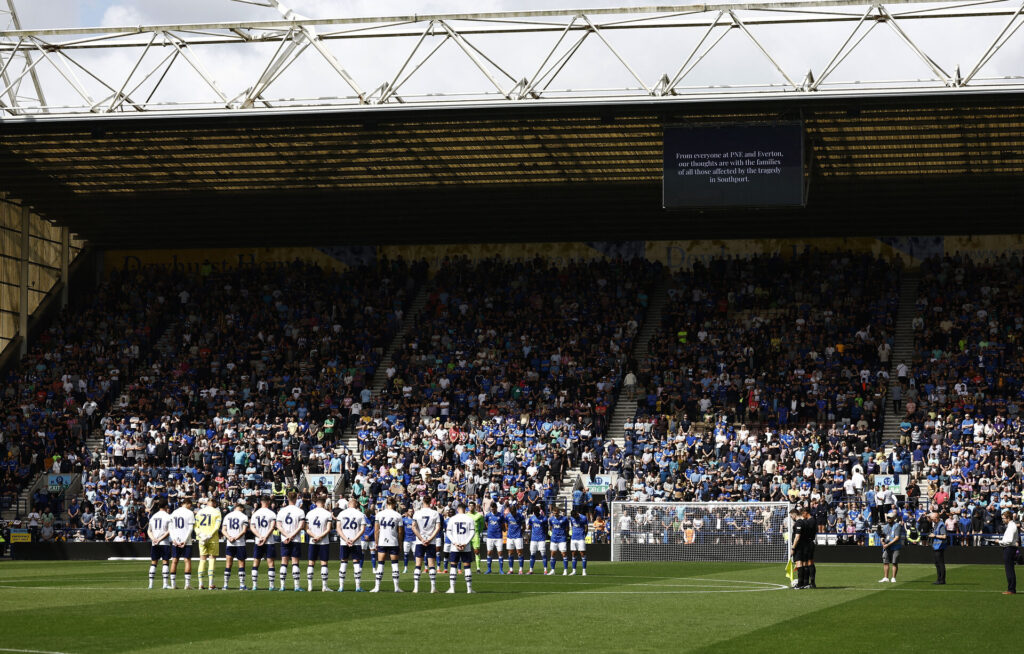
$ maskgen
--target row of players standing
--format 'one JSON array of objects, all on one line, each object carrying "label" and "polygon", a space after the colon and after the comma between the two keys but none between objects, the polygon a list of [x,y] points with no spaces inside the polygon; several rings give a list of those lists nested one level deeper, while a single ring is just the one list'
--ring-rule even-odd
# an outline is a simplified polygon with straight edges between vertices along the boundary
[{"label": "row of players standing", "polygon": [[[240,590],[245,588],[246,538],[251,535],[255,544],[251,569],[252,591],[257,589],[260,564],[266,559],[269,590],[275,589],[275,571],[280,573],[279,590],[284,590],[290,563],[294,590],[301,591],[300,580],[301,542],[307,540],[307,589],[312,591],[314,563],[319,561],[323,591],[330,591],[327,581],[331,534],[336,531],[340,547],[339,590],[343,590],[349,561],[353,563],[356,591],[361,592],[361,570],[365,555],[369,553],[376,580],[373,592],[378,592],[386,558],[390,557],[395,591],[400,592],[398,566],[399,554],[404,554],[405,570],[410,556],[415,555],[414,592],[418,591],[423,562],[427,562],[433,593],[437,563],[447,568],[453,583],[463,554],[468,552],[470,563],[475,555],[477,572],[480,572],[480,545],[485,541],[489,575],[495,555],[499,562],[499,573],[504,573],[504,552],[508,557],[508,575],[513,573],[514,558],[518,556],[520,574],[532,574],[538,556],[542,558],[546,574],[555,575],[556,552],[563,562],[563,575],[568,575],[570,557],[574,576],[579,562],[586,576],[586,536],[589,522],[585,514],[575,511],[567,518],[556,506],[548,516],[538,506],[528,518],[521,506],[492,504],[487,514],[466,513],[466,506],[444,508],[444,516],[425,501],[415,512],[410,508],[400,515],[394,498],[389,498],[384,509],[374,514],[363,512],[354,498],[337,514],[325,508],[326,496],[317,496],[314,506],[304,511],[295,493],[289,493],[287,505],[275,511],[268,496],[261,499],[261,507],[248,516],[245,504],[239,504],[223,518],[215,500],[200,499],[202,507],[193,514],[191,499],[168,515],[164,502],[156,504],[148,526],[152,547],[149,584],[152,589],[158,562],[163,560],[163,588],[175,588],[178,561],[184,561],[185,589],[190,588],[193,530],[200,551],[199,588],[203,589],[204,574],[213,590],[213,570],[219,547],[219,536],[224,536],[226,551],[223,589],[227,590],[232,565],[237,563]],[[464,521],[456,518],[465,514],[473,529],[465,543]],[[525,571],[525,537],[529,535],[530,567]],[[471,577],[467,568],[467,588],[471,587]]]}]

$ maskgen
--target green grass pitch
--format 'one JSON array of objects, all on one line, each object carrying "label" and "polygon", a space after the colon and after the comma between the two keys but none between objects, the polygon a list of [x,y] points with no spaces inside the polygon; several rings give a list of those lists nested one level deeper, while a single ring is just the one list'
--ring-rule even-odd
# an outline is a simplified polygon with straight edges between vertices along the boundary
[{"label": "green grass pitch", "polygon": [[[351,568],[345,594],[325,593],[147,590],[148,562],[0,562],[0,652],[241,652],[354,651],[423,652],[471,650],[488,652],[750,652],[945,651],[1018,652],[1019,638],[1016,628],[1024,599],[1000,594],[1006,585],[1001,566],[949,566],[947,587],[935,587],[932,566],[903,565],[897,584],[880,584],[881,565],[818,565],[818,590],[788,590],[782,564],[590,563],[588,577],[473,575],[475,595],[466,595],[461,577],[457,595],[411,594],[411,573],[402,577],[403,595],[392,594],[389,567],[380,594],[353,593]],[[331,565],[331,586],[337,585],[337,562]],[[222,583],[223,564],[218,562],[214,582]],[[447,590],[448,577],[438,577],[439,591]],[[367,588],[373,585],[368,567],[362,574]],[[424,573],[420,591],[430,587]],[[321,584],[316,570],[314,588]]]}]

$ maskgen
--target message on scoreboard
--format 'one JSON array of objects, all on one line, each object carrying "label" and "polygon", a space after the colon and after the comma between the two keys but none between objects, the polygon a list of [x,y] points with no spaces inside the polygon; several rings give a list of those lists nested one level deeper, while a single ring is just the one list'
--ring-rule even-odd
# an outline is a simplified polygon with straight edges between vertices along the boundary
[{"label": "message on scoreboard", "polygon": [[667,209],[743,207],[803,206],[804,199],[803,126],[799,122],[764,125],[741,125],[666,127],[664,134],[663,205]]}]

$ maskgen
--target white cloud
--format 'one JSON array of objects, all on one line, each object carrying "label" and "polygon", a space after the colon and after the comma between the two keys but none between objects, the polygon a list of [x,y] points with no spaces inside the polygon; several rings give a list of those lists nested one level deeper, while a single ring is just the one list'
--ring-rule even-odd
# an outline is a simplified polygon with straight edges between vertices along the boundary
[{"label": "white cloud", "polygon": [[131,6],[117,5],[113,5],[104,12],[101,22],[101,26],[112,26],[141,25],[145,23],[145,19],[138,9]]}]

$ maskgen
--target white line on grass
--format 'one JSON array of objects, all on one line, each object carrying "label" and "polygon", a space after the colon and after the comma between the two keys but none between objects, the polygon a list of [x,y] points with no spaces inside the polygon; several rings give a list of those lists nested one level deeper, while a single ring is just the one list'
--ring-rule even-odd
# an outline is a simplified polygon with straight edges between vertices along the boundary
[{"label": "white line on grass", "polygon": [[67,653],[43,650],[25,649],[20,649],[8,648],[0,647],[0,652],[11,652],[31,654],[65,654]]}]

